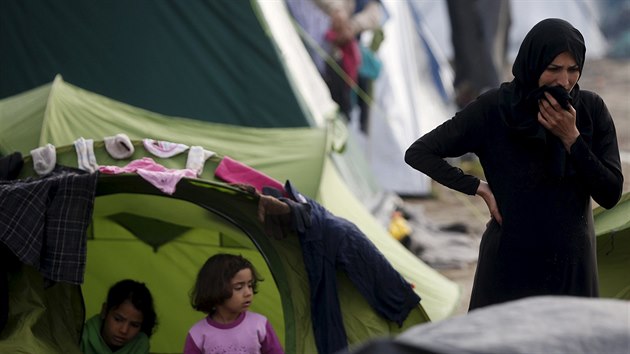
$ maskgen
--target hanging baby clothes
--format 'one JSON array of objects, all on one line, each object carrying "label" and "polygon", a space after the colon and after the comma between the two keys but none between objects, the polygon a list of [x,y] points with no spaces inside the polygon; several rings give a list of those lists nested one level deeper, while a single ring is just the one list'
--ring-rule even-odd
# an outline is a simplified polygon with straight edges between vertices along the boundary
[{"label": "hanging baby clothes", "polygon": [[45,175],[53,171],[56,164],[56,150],[55,146],[51,144],[48,144],[42,147],[39,147],[30,151],[33,163],[33,167],[36,173],[41,176]]},{"label": "hanging baby clothes", "polygon": [[165,141],[159,141],[146,138],[148,139],[143,139],[143,144],[146,150],[153,154],[155,156],[163,158],[169,158],[179,154],[185,151],[189,148],[187,145]]},{"label": "hanging baby clothes", "polygon": [[129,138],[126,134],[121,133],[114,136],[105,137],[104,140],[106,151],[115,159],[125,159],[130,158],[133,154],[135,150],[133,145]]},{"label": "hanging baby clothes", "polygon": [[196,171],[198,177],[202,174],[206,160],[211,157],[215,155],[215,152],[209,151],[200,146],[192,146],[189,151],[186,164],[186,168]]},{"label": "hanging baby clothes", "polygon": [[163,192],[170,195],[174,193],[178,182],[184,177],[193,178],[197,177],[196,171],[189,169],[169,169],[157,163],[152,158],[144,157],[144,158],[132,161],[127,165],[123,167],[115,166],[100,166],[99,171],[106,174],[136,173]]},{"label": "hanging baby clothes", "polygon": [[79,139],[75,140],[74,144],[77,156],[78,162],[78,167],[83,170],[89,172],[94,172],[98,170],[98,166],[94,152],[93,145],[93,139],[85,139],[81,136]]}]

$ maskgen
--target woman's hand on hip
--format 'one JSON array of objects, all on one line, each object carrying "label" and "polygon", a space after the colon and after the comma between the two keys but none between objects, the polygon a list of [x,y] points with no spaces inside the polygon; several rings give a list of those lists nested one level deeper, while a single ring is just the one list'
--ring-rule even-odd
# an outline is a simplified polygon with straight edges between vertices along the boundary
[{"label": "woman's hand on hip", "polygon": [[502,217],[499,211],[497,203],[493,194],[487,182],[481,180],[477,190],[476,194],[482,197],[485,202],[492,217],[502,226]]}]

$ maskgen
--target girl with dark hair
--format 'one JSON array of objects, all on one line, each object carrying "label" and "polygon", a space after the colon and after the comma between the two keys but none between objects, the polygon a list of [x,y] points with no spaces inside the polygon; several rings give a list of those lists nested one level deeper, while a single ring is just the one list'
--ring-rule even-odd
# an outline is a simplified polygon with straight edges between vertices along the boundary
[{"label": "girl with dark hair", "polygon": [[114,353],[118,354],[149,353],[149,338],[152,334],[157,322],[151,294],[145,284],[127,278],[115,284],[109,290],[106,301],[103,305],[101,313],[88,320],[84,328],[81,343],[81,349],[84,354],[105,354]]},{"label": "girl with dark hair", "polygon": [[[612,208],[622,195],[623,179],[616,133],[612,118],[604,102],[596,93],[580,89],[578,82],[584,67],[586,48],[582,34],[568,22],[560,19],[546,19],[534,25],[522,43],[512,68],[513,80],[483,94],[450,119],[412,144],[406,152],[405,162],[449,188],[468,194],[481,196],[489,208],[491,218],[483,235],[469,309],[537,295],[598,296],[598,280],[591,198],[604,208]],[[461,156],[470,152],[477,154],[487,182],[468,174],[446,162],[444,158]]]},{"label": "girl with dark hair", "polygon": [[257,291],[257,283],[262,280],[249,260],[239,255],[217,254],[208,259],[199,271],[195,285],[191,295],[191,304],[194,309],[206,313],[207,317],[196,323],[189,331],[185,342],[184,353],[271,353],[277,354],[284,353],[277,336],[267,318],[259,314],[248,310],[252,303],[254,295]]}]

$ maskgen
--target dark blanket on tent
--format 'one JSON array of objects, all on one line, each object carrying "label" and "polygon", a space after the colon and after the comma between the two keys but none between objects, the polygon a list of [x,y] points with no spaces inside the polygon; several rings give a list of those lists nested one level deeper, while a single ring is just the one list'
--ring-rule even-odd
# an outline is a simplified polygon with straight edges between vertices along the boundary
[{"label": "dark blanket on tent", "polygon": [[285,189],[294,201],[310,204],[310,227],[299,233],[304,262],[309,279],[311,298],[311,313],[315,340],[320,353],[332,353],[347,347],[347,337],[343,324],[337,286],[337,271],[343,271],[378,314],[389,320],[401,325],[411,310],[419,304],[420,298],[413,290],[411,285],[395,270],[383,255],[367,237],[352,223],[331,213],[318,203],[303,196],[287,181]]},{"label": "dark blanket on tent", "polygon": [[[630,348],[630,303],[622,300],[589,298],[562,296],[543,296],[527,298],[474,310],[465,315],[438,322],[414,326],[393,340],[366,345],[351,352],[355,354],[381,353],[382,348],[387,348],[387,352],[392,354],[413,353],[567,353],[575,354],[608,353],[628,353]],[[372,349],[378,348],[378,352]]]},{"label": "dark blanket on tent", "polygon": [[46,279],[54,282],[61,281],[73,284],[82,284],[86,260],[86,231],[91,220],[97,177],[97,173],[89,174],[80,170],[57,167],[52,173],[38,179],[34,178],[10,181],[0,181],[0,241],[24,263],[32,266],[39,270]]}]

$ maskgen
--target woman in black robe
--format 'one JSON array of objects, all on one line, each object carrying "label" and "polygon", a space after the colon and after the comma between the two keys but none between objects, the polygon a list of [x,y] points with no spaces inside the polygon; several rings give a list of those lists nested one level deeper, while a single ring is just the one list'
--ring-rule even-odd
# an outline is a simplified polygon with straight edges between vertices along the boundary
[{"label": "woman in black robe", "polygon": [[[582,72],[586,52],[583,35],[568,22],[558,19],[546,19],[534,26],[522,43],[512,68],[513,80],[483,94],[449,120],[413,143],[406,152],[405,160],[409,165],[448,187],[469,195],[479,195],[485,200],[492,217],[482,238],[469,310],[529,296],[541,295],[598,296],[597,265],[591,199],[606,208],[612,208],[619,200],[622,192],[623,178],[615,129],[612,118],[603,100],[596,93],[581,90],[577,82]],[[477,154],[487,183],[445,162],[444,158],[461,156],[469,152]]]}]

